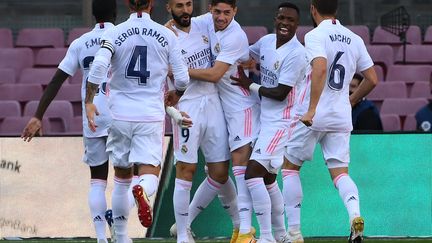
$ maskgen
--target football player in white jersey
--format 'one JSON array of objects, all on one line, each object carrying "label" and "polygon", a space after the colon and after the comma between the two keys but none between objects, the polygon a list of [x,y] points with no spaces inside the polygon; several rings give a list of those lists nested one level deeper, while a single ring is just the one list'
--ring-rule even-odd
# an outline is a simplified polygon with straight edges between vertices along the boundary
[{"label": "football player in white jersey", "polygon": [[[287,160],[283,167],[289,187],[287,193],[289,202],[286,207],[288,217],[292,217],[296,223],[296,229],[300,230],[300,208],[302,197],[302,191],[299,176],[299,171],[305,160],[311,160],[316,143],[320,143],[326,164],[334,184],[347,209],[351,228],[351,234],[348,242],[362,242],[364,225],[363,219],[360,215],[358,188],[348,174],[348,166],[350,161],[349,150],[350,131],[352,130],[351,113],[351,106],[365,96],[375,87],[378,81],[374,70],[372,61],[361,38],[340,24],[336,17],[338,0],[313,0],[310,8],[313,19],[317,27],[305,35],[305,43],[308,59],[312,69],[310,76],[311,85],[309,102],[300,102],[296,103],[298,114],[303,116],[296,126],[293,135],[290,139],[285,156]],[[355,72],[361,72],[365,78],[357,90],[349,97],[349,84]]]},{"label": "football player in white jersey", "polygon": [[[231,180],[227,182],[230,154],[228,144],[228,134],[225,124],[224,116],[216,85],[209,82],[203,82],[191,79],[186,91],[181,97],[177,108],[187,113],[194,122],[192,128],[183,128],[173,125],[174,143],[174,153],[176,160],[176,177],[173,200],[177,232],[177,242],[187,242],[191,243],[194,241],[189,229],[190,225],[188,221],[189,212],[190,192],[198,158],[198,150],[200,147],[208,164],[209,182],[202,184],[198,190],[214,191],[215,193],[231,192],[231,196],[223,197],[232,199],[224,202],[224,208],[228,208],[237,219],[237,229],[238,227],[238,217],[235,186]],[[193,5],[193,0],[168,0],[167,11],[173,16],[174,31],[177,33],[184,61],[190,69],[202,68],[211,68],[211,53],[207,27],[198,25],[192,17]],[[221,187],[230,187],[221,191]]]},{"label": "football player in white jersey", "polygon": [[[207,27],[209,32],[212,55],[212,67],[207,69],[190,69],[189,71],[192,78],[209,82],[216,83],[218,88],[224,112],[229,135],[229,143],[237,189],[237,197],[240,221],[240,229],[234,229],[233,236],[231,240],[235,242],[239,231],[243,234],[251,233],[251,220],[252,206],[251,199],[244,178],[244,176],[251,151],[251,144],[256,139],[259,128],[259,99],[247,90],[239,86],[235,86],[231,85],[230,75],[235,75],[237,72],[237,64],[249,60],[249,49],[247,37],[239,25],[234,19],[237,9],[236,0],[212,0],[210,3],[210,13],[197,17],[197,23]],[[211,198],[204,195],[209,192],[204,191],[195,194],[191,204],[200,204]],[[190,214],[195,216],[200,212],[196,209],[190,207]],[[206,179],[203,183],[207,183]]]},{"label": "football player in white jersey", "polygon": [[175,80],[175,87],[180,93],[184,91],[189,81],[189,77],[186,66],[183,61],[176,36],[169,30],[153,21],[149,15],[153,4],[151,0],[128,0],[128,4],[131,11],[129,19],[105,32],[101,39],[102,45],[93,62],[87,83],[86,104],[86,112],[91,130],[96,132],[97,124],[93,119],[98,112],[93,102],[93,98],[98,85],[105,74],[109,65],[112,71],[112,78],[110,82],[110,91],[109,106],[113,119],[107,142],[107,150],[115,170],[114,187],[112,195],[112,207],[115,233],[117,242],[121,243],[130,241],[127,235],[127,222],[129,217],[128,188],[131,182],[133,165],[137,163],[140,182],[133,187],[133,193],[137,204],[139,220],[144,227],[149,227],[152,223],[152,210],[147,198],[156,192],[158,185],[158,179],[162,157],[165,112],[164,107],[164,87],[169,67],[171,67]]},{"label": "football player in white jersey", "polygon": [[[254,208],[260,228],[260,242],[290,242],[286,235],[284,219],[284,199],[276,181],[277,172],[282,165],[286,143],[290,131],[289,126],[292,119],[292,109],[295,98],[298,94],[297,90],[303,83],[307,65],[305,49],[295,35],[299,20],[299,10],[296,5],[286,2],[280,4],[276,13],[274,26],[277,33],[266,35],[250,47],[251,56],[260,64],[261,85],[254,83],[245,75],[241,66],[239,66],[239,78],[231,77],[236,82],[235,85],[239,85],[256,93],[261,97],[261,114],[260,118],[261,128],[247,167],[245,178],[252,198]],[[274,237],[272,233],[273,226]]]},{"label": "football player in white jersey", "polygon": [[[103,0],[93,0],[92,5],[92,11],[97,23],[93,29],[72,42],[68,50],[66,55],[59,65],[57,70],[42,96],[35,114],[30,120],[24,129],[22,135],[23,141],[30,141],[35,134],[42,131],[41,121],[45,112],[52,101],[67,78],[74,75],[79,68],[83,72],[83,77],[81,93],[82,99],[82,105],[84,109],[85,85],[91,64],[96,53],[100,47],[100,38],[105,31],[113,27],[116,15],[116,0],[111,0],[107,1]],[[103,78],[94,101],[100,109],[100,115],[95,120],[99,125],[99,130],[95,133],[91,132],[87,125],[87,119],[83,111],[83,136],[85,151],[83,161],[90,166],[90,188],[88,196],[88,201],[93,222],[95,229],[98,242],[107,242],[105,214],[107,207],[105,192],[107,184],[108,168],[108,155],[106,152],[106,146],[107,132],[111,119],[107,103],[107,78]]]}]

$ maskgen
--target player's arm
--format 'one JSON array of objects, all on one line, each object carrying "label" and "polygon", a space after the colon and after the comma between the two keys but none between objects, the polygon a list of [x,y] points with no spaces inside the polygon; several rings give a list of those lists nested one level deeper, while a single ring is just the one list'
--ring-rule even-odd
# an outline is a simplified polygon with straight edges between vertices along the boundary
[{"label": "player's arm", "polygon": [[172,118],[173,118],[176,124],[183,128],[188,128],[192,126],[193,124],[192,120],[191,120],[189,115],[185,112],[182,112],[171,106],[165,106],[166,113]]},{"label": "player's arm", "polygon": [[180,47],[176,37],[172,34],[171,38],[170,42],[171,40],[172,45],[169,45],[169,62],[174,80],[174,86],[177,91],[181,94],[185,91],[190,80],[187,66],[186,65],[183,60]]},{"label": "player's arm", "polygon": [[41,132],[42,124],[41,120],[49,105],[55,97],[64,82],[69,76],[69,75],[62,70],[58,68],[44,92],[40,100],[36,111],[34,115],[27,124],[22,133],[21,137],[25,141],[30,142],[33,137],[39,132],[42,136]]},{"label": "player's arm", "polygon": [[216,61],[213,67],[206,69],[189,69],[189,74],[191,78],[199,80],[213,83],[217,83],[229,69],[231,65],[227,63],[219,61]]},{"label": "player's arm", "polygon": [[359,102],[360,100],[372,91],[374,87],[378,84],[378,79],[375,71],[373,67],[371,67],[365,70],[366,71],[361,72],[364,77],[363,81],[360,84],[356,91],[350,95],[350,101],[352,106]]}]

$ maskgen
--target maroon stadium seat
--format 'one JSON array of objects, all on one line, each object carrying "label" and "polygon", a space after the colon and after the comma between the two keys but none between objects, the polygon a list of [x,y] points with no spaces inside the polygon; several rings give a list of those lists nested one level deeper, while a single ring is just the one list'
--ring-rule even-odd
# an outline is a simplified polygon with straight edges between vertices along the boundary
[{"label": "maroon stadium seat", "polygon": [[430,82],[423,81],[419,81],[414,83],[409,96],[411,98],[432,98],[431,91]]},{"label": "maroon stadium seat", "polygon": [[401,129],[401,124],[399,116],[395,114],[381,114],[381,119],[384,131],[400,131]]},{"label": "maroon stadium seat", "polygon": [[14,69],[16,74],[18,75],[24,68],[29,68],[33,66],[34,62],[33,53],[31,49],[27,48],[0,48],[0,68],[12,68]]},{"label": "maroon stadium seat", "polygon": [[74,75],[75,76],[70,77],[69,79],[69,83],[72,84],[80,84],[81,86],[82,82],[82,75],[81,71],[78,70]]},{"label": "maroon stadium seat", "polygon": [[57,100],[66,100],[72,102],[81,102],[81,84],[72,84],[64,83],[60,89],[56,97],[54,98]]},{"label": "maroon stadium seat", "polygon": [[21,102],[25,102],[35,100],[39,100],[42,94],[43,90],[41,85],[39,84],[5,84],[1,86],[0,91],[0,100],[15,100]]},{"label": "maroon stadium seat", "polygon": [[[385,30],[380,26],[379,26],[375,28],[372,41],[372,44],[402,44],[399,37]],[[421,30],[419,26],[411,25],[406,33],[407,41],[410,44],[421,44],[422,41],[421,36]]]},{"label": "maroon stadium seat", "polygon": [[72,117],[70,121],[69,119],[69,129],[67,132],[68,134],[75,135],[82,135],[83,133],[83,125],[82,116],[74,116],[76,117]]},{"label": "maroon stadium seat", "polygon": [[405,82],[401,81],[397,82],[379,82],[377,86],[371,91],[367,97],[369,99],[374,101],[375,100],[381,100],[381,101],[387,98],[406,98],[408,97],[407,92],[407,88]]},{"label": "maroon stadium seat", "polygon": [[390,66],[386,76],[386,80],[389,81],[393,81],[395,80],[400,81],[404,81],[410,83],[418,81],[429,81],[431,78],[432,67],[427,65],[392,65],[394,66]]},{"label": "maroon stadium seat", "polygon": [[394,56],[392,47],[388,45],[368,45],[367,48],[368,52],[370,55],[375,64],[378,64],[382,66],[385,74],[387,73],[387,69],[394,63]]},{"label": "maroon stadium seat", "polygon": [[35,48],[52,47],[59,48],[65,46],[64,33],[62,29],[58,28],[25,28],[20,30],[17,37],[16,46],[19,47],[26,47]]},{"label": "maroon stadium seat", "polygon": [[380,112],[382,114],[396,114],[400,116],[406,116],[411,114],[415,114],[420,108],[428,104],[428,100],[424,98],[388,98],[383,101]]},{"label": "maroon stadium seat", "polygon": [[370,33],[369,28],[365,25],[352,25],[350,26],[345,26],[349,29],[356,34],[361,37],[366,45],[369,45],[370,43]]},{"label": "maroon stadium seat", "polygon": [[262,26],[243,26],[242,28],[245,32],[246,34],[250,45],[255,43],[256,42],[262,37],[267,34],[268,34],[268,31],[266,27]]},{"label": "maroon stadium seat", "polygon": [[[7,136],[19,136],[21,135],[23,130],[31,118],[31,116],[27,116],[29,117],[8,117],[3,120],[0,124],[0,135]],[[45,117],[42,121],[42,131],[44,135],[45,133],[51,129],[50,126],[49,120]]]},{"label": "maroon stadium seat", "polygon": [[374,65],[374,68],[377,75],[379,81],[384,81],[385,79],[383,67],[379,65]]},{"label": "maroon stadium seat", "polygon": [[0,118],[3,118],[11,116],[21,116],[21,108],[19,102],[14,100],[1,100],[0,103]]},{"label": "maroon stadium seat", "polygon": [[44,48],[40,50],[39,50],[36,56],[35,61],[35,66],[42,67],[58,67],[59,64],[65,56],[67,51],[67,48]]},{"label": "maroon stadium seat", "polygon": [[0,28],[0,48],[13,48],[13,37],[11,29],[7,28]]},{"label": "maroon stadium seat", "polygon": [[22,71],[19,80],[18,78],[18,83],[25,84],[36,84],[47,85],[51,80],[57,69],[55,68],[27,68]]},{"label": "maroon stadium seat", "polygon": [[[407,45],[406,48],[405,56],[405,60],[406,64],[432,64],[432,47],[427,45]],[[403,63],[403,48],[399,48],[399,51],[397,52],[396,59],[396,63]]]},{"label": "maroon stadium seat", "polygon": [[413,131],[417,130],[417,122],[414,114],[407,116],[404,123],[403,128],[404,131]]},{"label": "maroon stadium seat", "polygon": [[0,68],[0,85],[3,84],[12,84],[16,82],[16,77],[15,70],[11,68]]},{"label": "maroon stadium seat", "polygon": [[92,30],[91,28],[83,27],[81,28],[74,28],[70,30],[68,36],[67,41],[66,43],[68,47],[74,40],[78,38],[85,33],[86,33]]},{"label": "maroon stadium seat", "polygon": [[306,34],[307,33],[313,29],[313,26],[298,26],[296,33],[296,35],[299,41],[303,44],[304,44],[304,38]]},{"label": "maroon stadium seat", "polygon": [[424,42],[422,43],[427,44],[432,44],[432,25],[428,27],[425,33]]},{"label": "maroon stadium seat", "polygon": [[[44,115],[46,117],[61,117],[65,119],[66,120],[68,120],[73,117],[72,105],[69,101],[59,100],[53,100],[46,111]],[[23,115],[26,116],[33,116],[36,110],[39,103],[39,101],[29,101],[25,106]]]}]

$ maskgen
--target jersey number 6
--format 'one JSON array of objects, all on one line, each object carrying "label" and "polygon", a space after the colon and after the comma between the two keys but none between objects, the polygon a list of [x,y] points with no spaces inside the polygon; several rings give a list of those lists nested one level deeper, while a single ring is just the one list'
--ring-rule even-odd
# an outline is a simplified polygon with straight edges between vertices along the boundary
[{"label": "jersey number 6", "polygon": [[[331,66],[330,67],[330,73],[328,85],[332,90],[340,91],[343,87],[344,80],[345,74],[345,68],[343,65],[339,64],[337,64],[338,60],[341,58],[344,53],[345,52],[337,52],[337,53]],[[337,70],[339,74],[339,82],[335,82],[335,74]]]}]

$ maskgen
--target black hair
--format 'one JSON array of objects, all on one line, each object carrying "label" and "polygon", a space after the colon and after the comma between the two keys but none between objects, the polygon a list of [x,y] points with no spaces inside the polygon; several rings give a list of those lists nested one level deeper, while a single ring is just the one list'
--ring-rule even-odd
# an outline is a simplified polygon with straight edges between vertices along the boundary
[{"label": "black hair", "polygon": [[129,8],[134,11],[139,11],[145,9],[146,9],[150,6],[151,0],[128,0]]},{"label": "black hair", "polygon": [[278,10],[281,8],[290,8],[296,10],[298,16],[300,16],[300,11],[298,7],[294,4],[289,2],[284,2],[280,4],[279,3]]},{"label": "black hair", "polygon": [[214,6],[220,3],[224,3],[230,5],[234,8],[236,7],[236,0],[211,0],[211,6]]},{"label": "black hair", "polygon": [[361,75],[357,73],[355,73],[353,77],[353,79],[355,79],[359,80],[359,84],[363,81],[364,77]]},{"label": "black hair", "polygon": [[312,5],[317,9],[318,13],[324,16],[335,16],[338,8],[338,0],[312,0]]},{"label": "black hair", "polygon": [[92,13],[95,18],[97,22],[110,22],[115,20],[117,13],[117,5],[116,0],[93,0],[92,5]]}]

